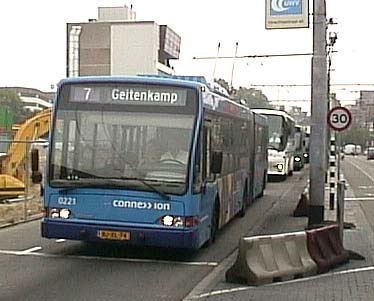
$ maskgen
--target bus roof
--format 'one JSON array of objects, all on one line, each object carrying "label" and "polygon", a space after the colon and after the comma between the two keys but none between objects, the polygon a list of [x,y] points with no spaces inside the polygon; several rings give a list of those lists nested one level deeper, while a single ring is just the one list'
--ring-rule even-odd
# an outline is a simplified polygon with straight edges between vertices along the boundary
[{"label": "bus roof", "polygon": [[282,116],[286,118],[288,118],[294,121],[294,118],[287,113],[283,111],[279,110],[271,109],[253,109],[252,111],[256,113],[262,114],[265,115],[275,115]]},{"label": "bus roof", "polygon": [[177,84],[185,87],[192,88],[198,88],[205,85],[202,82],[188,81],[180,79],[176,79],[168,77],[154,77],[148,76],[150,77],[140,76],[118,76],[107,75],[103,76],[91,76],[71,77],[62,79],[57,86],[61,86],[65,84],[84,83],[98,82],[96,83],[104,82],[108,83],[109,82],[130,82],[160,84],[168,84],[173,85]]}]

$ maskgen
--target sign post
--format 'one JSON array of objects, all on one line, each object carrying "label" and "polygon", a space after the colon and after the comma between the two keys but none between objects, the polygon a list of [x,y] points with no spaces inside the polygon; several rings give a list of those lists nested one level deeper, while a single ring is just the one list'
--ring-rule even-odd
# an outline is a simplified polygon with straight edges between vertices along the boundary
[{"label": "sign post", "polygon": [[337,177],[338,181],[337,200],[337,222],[339,226],[339,233],[342,243],[343,241],[344,217],[344,198],[345,180],[340,180],[340,168],[341,148],[342,148],[340,135],[338,132],[342,131],[348,128],[352,121],[352,117],[350,111],[344,107],[338,106],[331,109],[328,114],[327,118],[327,122],[330,128],[336,131],[336,143],[338,155],[337,160]]}]

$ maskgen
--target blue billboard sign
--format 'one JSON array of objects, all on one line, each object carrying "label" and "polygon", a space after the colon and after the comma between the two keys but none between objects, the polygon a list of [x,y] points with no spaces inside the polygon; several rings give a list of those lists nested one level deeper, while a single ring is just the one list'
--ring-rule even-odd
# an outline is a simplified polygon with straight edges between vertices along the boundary
[{"label": "blue billboard sign", "polygon": [[266,0],[266,29],[287,28],[304,28],[309,26],[309,13],[308,0]]},{"label": "blue billboard sign", "polygon": [[298,15],[302,14],[302,1],[300,0],[271,0],[270,13],[270,15],[274,16],[277,15]]}]

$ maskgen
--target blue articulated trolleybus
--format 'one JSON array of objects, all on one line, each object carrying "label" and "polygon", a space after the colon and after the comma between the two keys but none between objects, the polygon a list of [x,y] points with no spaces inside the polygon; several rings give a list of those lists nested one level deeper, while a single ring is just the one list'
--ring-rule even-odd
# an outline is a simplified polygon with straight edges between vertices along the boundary
[{"label": "blue articulated trolleybus", "polygon": [[[263,176],[265,171],[257,170],[268,163],[257,165],[255,174],[255,157],[256,143],[254,127],[255,117],[248,108],[233,101],[223,94],[211,90],[203,77],[187,78],[133,77],[85,77],[64,79],[59,84],[52,117],[48,161],[44,183],[44,201],[45,215],[41,223],[42,236],[48,238],[60,238],[85,241],[117,241],[125,244],[196,249],[213,241],[218,230],[235,216],[244,214],[247,207],[254,198],[263,193],[264,185]],[[37,164],[33,164],[33,173],[37,175]],[[262,178],[258,181],[254,178],[258,175]],[[266,152],[266,143],[262,150]]]}]

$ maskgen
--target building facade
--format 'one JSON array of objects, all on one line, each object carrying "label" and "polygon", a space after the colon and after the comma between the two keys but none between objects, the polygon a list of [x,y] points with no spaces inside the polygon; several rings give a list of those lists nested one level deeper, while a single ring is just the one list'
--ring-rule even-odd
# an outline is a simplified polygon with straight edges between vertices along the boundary
[{"label": "building facade", "polygon": [[136,15],[132,8],[125,7],[99,7],[98,12],[98,19],[92,19],[85,23],[67,23],[67,76],[112,75],[160,74],[173,74],[173,69],[170,64],[170,60],[174,60],[179,58],[181,38],[171,29],[165,25],[159,25],[152,21],[135,21]]},{"label": "building facade", "polygon": [[0,91],[3,90],[10,90],[15,92],[20,98],[23,103],[23,107],[28,110],[32,112],[36,112],[41,111],[46,108],[51,108],[54,96],[54,92],[43,92],[39,90],[31,88],[21,87],[0,87]]}]

